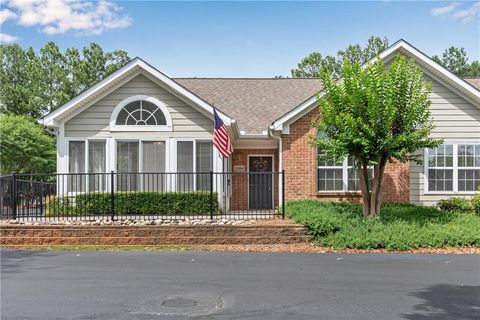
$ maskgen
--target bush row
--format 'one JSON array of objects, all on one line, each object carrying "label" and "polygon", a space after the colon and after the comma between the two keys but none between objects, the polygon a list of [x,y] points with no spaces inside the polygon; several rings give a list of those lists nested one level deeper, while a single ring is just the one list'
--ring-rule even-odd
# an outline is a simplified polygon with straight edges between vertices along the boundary
[{"label": "bush row", "polygon": [[447,199],[442,199],[437,202],[437,206],[442,210],[451,212],[466,213],[474,213],[480,216],[480,193],[476,192],[471,198],[457,197],[451,197]]},{"label": "bush row", "polygon": [[[206,214],[210,213],[210,192],[189,192],[185,193],[169,192],[165,193],[153,192],[117,192],[114,198],[114,206],[115,214],[157,215],[171,215],[180,214],[185,215]],[[92,192],[69,197],[65,196],[48,198],[47,215],[107,215],[111,213],[111,194],[107,193],[94,193]],[[217,193],[214,193],[213,211],[216,213],[218,209]]]},{"label": "bush row", "polygon": [[322,202],[314,200],[288,201],[286,207],[286,214],[297,222],[307,226],[313,240],[322,245],[340,249],[345,248],[357,248],[361,249],[382,248],[389,250],[407,250],[422,247],[469,246],[480,245],[480,216],[443,211],[433,207],[423,207],[410,204],[386,204],[382,206],[380,216],[367,219],[363,218],[361,205],[350,203],[340,203]]}]

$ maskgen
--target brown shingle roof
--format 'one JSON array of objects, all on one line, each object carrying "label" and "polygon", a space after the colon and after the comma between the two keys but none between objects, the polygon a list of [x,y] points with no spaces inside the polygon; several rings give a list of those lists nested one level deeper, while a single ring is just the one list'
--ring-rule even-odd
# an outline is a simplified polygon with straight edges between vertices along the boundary
[{"label": "brown shingle roof", "polygon": [[243,79],[219,78],[175,78],[174,80],[216,107],[223,112],[234,119],[238,122],[239,129],[248,133],[261,133],[267,130],[269,126],[272,122],[297,106],[304,101],[311,97],[321,89],[321,80],[308,78],[254,79],[249,78]]},{"label": "brown shingle roof", "polygon": [[471,85],[479,90],[480,90],[480,77],[477,77],[473,78],[464,78],[465,81],[471,84]]}]

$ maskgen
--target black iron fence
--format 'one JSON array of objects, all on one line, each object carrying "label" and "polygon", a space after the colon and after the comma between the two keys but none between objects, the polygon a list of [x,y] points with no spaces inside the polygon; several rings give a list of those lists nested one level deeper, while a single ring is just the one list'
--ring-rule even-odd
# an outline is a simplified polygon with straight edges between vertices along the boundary
[{"label": "black iron fence", "polygon": [[123,219],[201,219],[251,219],[284,217],[284,172],[226,172],[138,173],[121,173],[111,172],[107,173],[37,174],[14,174],[0,177],[0,219],[18,219],[30,221],[41,220],[85,220],[108,219],[114,220]]}]

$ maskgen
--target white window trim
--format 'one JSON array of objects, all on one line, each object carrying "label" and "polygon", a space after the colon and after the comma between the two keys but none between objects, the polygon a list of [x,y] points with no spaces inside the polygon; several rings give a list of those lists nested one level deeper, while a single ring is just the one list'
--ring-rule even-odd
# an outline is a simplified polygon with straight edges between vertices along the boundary
[{"label": "white window trim", "polygon": [[[453,167],[446,167],[443,169],[452,169],[453,171],[452,177],[453,177],[453,191],[429,191],[428,171],[430,168],[428,163],[429,149],[427,148],[424,149],[424,172],[423,176],[424,184],[424,194],[429,195],[473,195],[477,191],[458,191],[458,170],[469,169],[480,169],[480,167],[458,167],[458,145],[480,145],[479,143],[445,143],[445,145],[453,145]],[[442,167],[434,167],[438,169],[442,169]]]},{"label": "white window trim", "polygon": [[[332,193],[349,193],[354,194],[361,193],[361,190],[348,190],[348,170],[352,168],[355,168],[355,166],[349,166],[348,163],[348,157],[342,161],[342,165],[334,166],[319,166],[318,163],[318,159],[317,157],[316,176],[316,192],[320,194],[325,193],[331,194]],[[342,169],[342,190],[319,190],[318,183],[318,169]]]},{"label": "white window trim", "polygon": [[[144,95],[135,95],[127,98],[121,101],[114,109],[111,115],[110,120],[110,131],[139,132],[144,131],[161,131],[163,132],[172,131],[173,126],[171,116],[169,112],[166,104],[155,98],[150,96]],[[163,113],[166,121],[166,125],[147,125],[143,126],[137,125],[117,125],[116,120],[118,115],[123,108],[130,103],[141,100],[149,102],[157,106]]]}]

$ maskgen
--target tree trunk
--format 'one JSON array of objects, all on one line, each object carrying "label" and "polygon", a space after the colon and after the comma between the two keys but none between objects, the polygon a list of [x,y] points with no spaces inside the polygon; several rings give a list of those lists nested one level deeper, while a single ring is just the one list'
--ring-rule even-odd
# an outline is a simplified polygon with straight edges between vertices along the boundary
[{"label": "tree trunk", "polygon": [[361,193],[362,195],[362,201],[363,215],[364,217],[368,217],[370,213],[370,196],[368,172],[368,163],[366,162],[361,163],[360,161],[357,161],[357,171],[359,175]]},{"label": "tree trunk", "polygon": [[376,216],[380,213],[380,209],[383,197],[383,190],[382,186],[385,168],[388,158],[389,157],[383,156],[380,160],[378,164],[374,165],[374,176],[372,182],[371,192],[370,197],[370,201],[368,217]]}]

